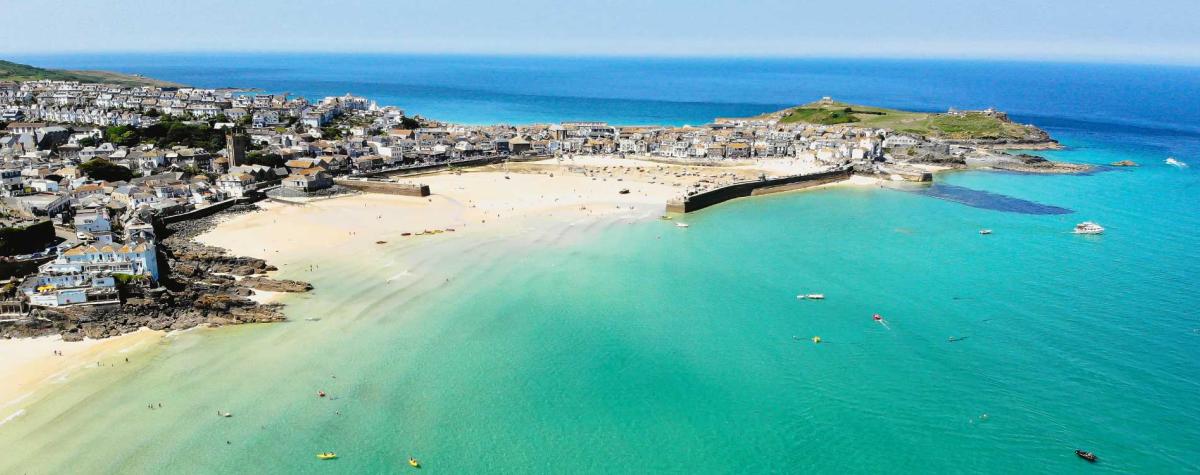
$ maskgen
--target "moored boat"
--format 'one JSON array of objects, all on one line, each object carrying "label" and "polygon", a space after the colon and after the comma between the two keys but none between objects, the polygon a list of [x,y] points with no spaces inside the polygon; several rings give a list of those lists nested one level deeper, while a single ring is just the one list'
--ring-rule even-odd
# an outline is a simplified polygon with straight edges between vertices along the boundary
[{"label": "moored boat", "polygon": [[979,232],[979,234],[984,235],[988,235],[992,234],[992,230],[990,229],[981,229]]},{"label": "moored boat", "polygon": [[689,227],[689,225],[685,223],[679,222],[678,221],[675,225],[676,227],[685,228]]},{"label": "moored boat", "polygon": [[322,452],[324,453],[319,453],[315,456],[321,460],[328,460],[337,458],[337,457],[336,453],[330,452]]},{"label": "moored boat", "polygon": [[1078,448],[1075,452],[1076,455],[1081,458],[1090,462],[1097,462],[1097,457],[1091,452],[1085,451]]},{"label": "moored boat", "polygon": [[1105,230],[1104,228],[1096,223],[1090,221],[1086,221],[1076,225],[1073,232],[1076,234],[1102,234]]}]

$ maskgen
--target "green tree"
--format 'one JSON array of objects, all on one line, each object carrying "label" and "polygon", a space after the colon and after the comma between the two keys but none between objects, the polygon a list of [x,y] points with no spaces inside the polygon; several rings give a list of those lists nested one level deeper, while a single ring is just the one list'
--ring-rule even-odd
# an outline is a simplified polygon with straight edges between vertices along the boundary
[{"label": "green tree", "polygon": [[243,164],[248,165],[262,165],[272,167],[279,167],[284,165],[285,161],[280,155],[273,153],[264,153],[260,151],[252,151],[247,153]]},{"label": "green tree", "polygon": [[108,181],[125,181],[130,179],[133,175],[132,171],[128,168],[116,164],[102,158],[98,158],[80,165],[79,168],[84,174],[94,179]]},{"label": "green tree", "polygon": [[138,145],[140,138],[139,131],[135,128],[125,125],[107,127],[104,134],[106,142],[110,142],[116,145],[131,146]]},{"label": "green tree", "polygon": [[342,137],[343,133],[341,129],[337,127],[322,127],[321,130],[321,134],[323,139],[337,139]]},{"label": "green tree", "polygon": [[410,130],[414,130],[420,128],[421,126],[420,122],[415,119],[407,117],[402,117],[400,125],[402,129]]}]

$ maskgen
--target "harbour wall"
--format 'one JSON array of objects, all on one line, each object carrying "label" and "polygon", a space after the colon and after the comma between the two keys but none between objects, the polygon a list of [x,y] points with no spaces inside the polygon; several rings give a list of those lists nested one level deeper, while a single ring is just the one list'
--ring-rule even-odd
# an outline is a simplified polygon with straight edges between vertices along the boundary
[{"label": "harbour wall", "polygon": [[344,187],[364,192],[419,197],[425,197],[430,195],[430,190],[428,185],[421,184],[401,183],[386,180],[376,179],[350,178],[352,179],[336,179],[335,183]]},{"label": "harbour wall", "polygon": [[812,174],[796,175],[772,179],[738,183],[692,195],[680,200],[669,200],[666,207],[667,212],[688,213],[696,211],[727,201],[738,198],[790,191],[806,188],[836,181],[847,179],[853,174],[853,167]]}]

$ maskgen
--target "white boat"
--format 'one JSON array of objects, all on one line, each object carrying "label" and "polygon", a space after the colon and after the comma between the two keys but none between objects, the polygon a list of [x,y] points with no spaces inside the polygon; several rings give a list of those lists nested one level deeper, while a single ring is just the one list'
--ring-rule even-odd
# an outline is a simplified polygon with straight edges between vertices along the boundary
[{"label": "white boat", "polygon": [[685,223],[679,222],[678,221],[675,225],[676,227],[685,228],[689,227],[689,225]]},{"label": "white boat", "polygon": [[803,294],[797,295],[797,299],[823,300],[825,298],[824,294],[815,293],[813,294]]},{"label": "white boat", "polygon": [[1076,225],[1073,232],[1076,234],[1102,234],[1105,230],[1102,226],[1090,221],[1086,221]]},{"label": "white boat", "polygon": [[988,235],[992,234],[992,230],[988,229],[981,229],[979,232],[979,234],[984,235]]},{"label": "white boat", "polygon": [[1169,165],[1174,166],[1178,168],[1185,168],[1189,165],[1178,160],[1173,157],[1169,157],[1163,162]]}]

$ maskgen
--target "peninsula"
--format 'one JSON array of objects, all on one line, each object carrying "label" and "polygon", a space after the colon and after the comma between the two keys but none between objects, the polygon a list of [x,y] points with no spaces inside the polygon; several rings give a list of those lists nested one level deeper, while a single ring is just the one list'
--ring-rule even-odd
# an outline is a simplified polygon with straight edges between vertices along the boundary
[{"label": "peninsula", "polygon": [[67,70],[47,69],[8,61],[0,60],[0,81],[34,81],[41,80],[74,81],[82,83],[103,83],[124,86],[145,86],[165,88],[182,87],[180,84],[148,78],[141,75],[92,70]]}]

